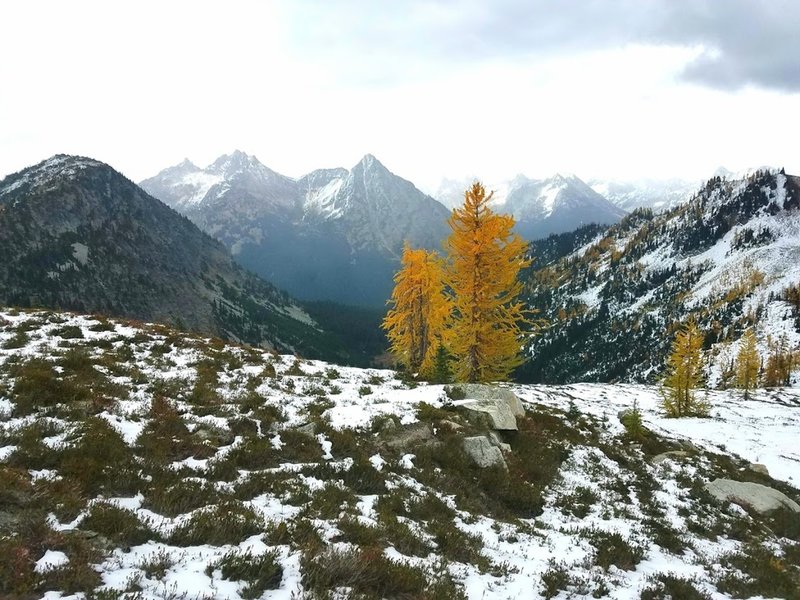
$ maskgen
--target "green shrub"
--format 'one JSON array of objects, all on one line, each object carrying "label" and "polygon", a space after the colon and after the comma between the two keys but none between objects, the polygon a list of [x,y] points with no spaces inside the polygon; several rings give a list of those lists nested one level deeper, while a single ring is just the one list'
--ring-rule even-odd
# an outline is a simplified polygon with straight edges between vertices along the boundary
[{"label": "green shrub", "polygon": [[643,441],[647,436],[647,431],[643,424],[642,414],[637,401],[634,401],[632,409],[625,411],[621,417],[621,421],[626,431],[626,436],[633,441]]},{"label": "green shrub", "polygon": [[207,574],[210,576],[214,570],[219,569],[223,580],[246,582],[240,591],[241,598],[250,599],[260,598],[265,591],[279,588],[283,575],[283,569],[277,558],[277,554],[268,552],[260,555],[254,555],[249,551],[242,552],[237,550],[227,553],[218,561],[207,568]]},{"label": "green shrub", "polygon": [[542,592],[545,599],[549,600],[559,595],[562,590],[567,590],[571,580],[568,568],[564,563],[551,561],[548,566],[548,569],[543,572],[540,577],[540,581],[542,586]]},{"label": "green shrub", "polygon": [[42,358],[35,357],[14,365],[10,369],[10,376],[14,378],[14,385],[12,389],[12,399],[14,403],[14,416],[21,416],[28,415],[39,409],[53,407],[59,404],[67,404],[78,401],[84,401],[90,398],[91,390],[64,379],[56,371],[52,363]]},{"label": "green shrub", "polygon": [[366,525],[361,522],[357,518],[350,515],[344,515],[337,523],[337,528],[342,532],[344,540],[354,545],[363,547],[382,546],[386,546],[382,541],[382,531],[380,527],[370,525]]},{"label": "green shrub", "polygon": [[437,598],[464,599],[464,593],[448,578],[441,577],[437,578],[422,569],[393,561],[384,556],[380,548],[342,551],[331,549],[317,556],[304,555],[302,559],[303,585],[321,595],[340,589],[349,589],[351,594],[356,597],[379,598],[413,598],[423,600]]},{"label": "green shrub", "polygon": [[76,325],[66,325],[62,327],[57,329],[52,332],[52,335],[60,337],[66,339],[83,339],[84,335],[81,327]]},{"label": "green shrub", "polygon": [[587,536],[594,547],[596,551],[594,559],[594,563],[605,570],[609,569],[611,565],[623,570],[635,570],[636,566],[644,556],[644,550],[641,546],[631,543],[618,533],[610,533],[592,529]]},{"label": "green shrub", "polygon": [[157,580],[161,580],[165,577],[166,573],[175,563],[175,559],[170,551],[164,549],[160,549],[142,558],[136,566],[145,573],[147,577]]},{"label": "green shrub", "polygon": [[153,398],[148,416],[150,419],[136,440],[136,451],[143,457],[158,464],[167,462],[183,460],[194,455],[199,448],[197,443],[186,425],[185,421],[174,406],[163,396],[158,395]]},{"label": "green shrub", "polygon": [[352,490],[332,482],[327,482],[323,488],[314,492],[311,502],[306,509],[309,514],[317,518],[326,519],[335,519],[339,517],[340,513],[351,510],[356,506],[357,498]]},{"label": "green shrub", "polygon": [[114,504],[103,502],[95,502],[91,506],[87,514],[82,520],[80,525],[81,529],[97,532],[112,541],[116,545],[125,548],[142,544],[151,540],[158,540],[160,536],[155,531],[147,520],[140,519],[133,511],[119,507]]},{"label": "green shrub", "polygon": [[155,477],[144,493],[143,507],[165,516],[174,517],[202,507],[211,505],[219,502],[221,497],[215,486],[205,481],[184,478],[178,479],[173,477],[167,479]]},{"label": "green shrub", "polygon": [[29,343],[30,339],[28,332],[25,329],[17,328],[13,336],[5,341],[2,346],[5,349],[16,349],[24,347]]},{"label": "green shrub", "polygon": [[242,503],[234,501],[226,501],[211,508],[198,510],[188,519],[175,528],[170,537],[170,543],[180,546],[192,546],[206,544],[218,546],[229,544],[238,544],[248,537],[263,531],[264,525],[262,517],[252,509]]},{"label": "green shrub", "polygon": [[755,596],[793,600],[800,600],[800,570],[797,564],[787,563],[784,558],[776,556],[771,550],[760,544],[753,544],[744,548],[741,552],[724,557],[721,562],[724,567],[740,571],[742,575],[731,570],[721,577],[717,584],[718,591],[740,598]]},{"label": "green shrub", "polygon": [[93,495],[103,492],[107,495],[132,495],[138,492],[141,483],[138,466],[133,462],[131,451],[120,435],[105,419],[98,417],[90,417],[83,422],[77,432],[77,438],[64,449],[59,470],[63,476],[78,483],[86,494]]},{"label": "green shrub", "polygon": [[698,591],[694,586],[690,580],[683,579],[671,574],[660,574],[656,576],[648,578],[652,581],[641,593],[640,600],[711,600],[711,596],[706,593]]}]

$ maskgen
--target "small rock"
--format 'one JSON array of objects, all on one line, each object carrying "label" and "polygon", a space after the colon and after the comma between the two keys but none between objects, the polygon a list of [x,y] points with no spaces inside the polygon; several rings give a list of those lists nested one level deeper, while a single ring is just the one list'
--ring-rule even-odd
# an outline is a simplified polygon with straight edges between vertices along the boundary
[{"label": "small rock", "polygon": [[390,439],[386,441],[386,445],[392,449],[403,450],[412,447],[431,443],[436,441],[432,430],[429,424],[425,423],[417,423],[407,428],[399,431]]},{"label": "small rock", "polygon": [[741,482],[728,479],[717,479],[705,485],[706,490],[713,496],[721,501],[728,501],[742,506],[751,508],[759,513],[765,513],[782,508],[790,510],[796,513],[800,513],[800,505],[781,492],[770,487],[751,482]]},{"label": "small rock", "polygon": [[314,422],[310,422],[303,425],[301,425],[295,428],[295,431],[311,438],[315,438],[316,434],[316,425]]},{"label": "small rock", "polygon": [[748,467],[751,471],[767,476],[769,476],[768,468],[764,465],[759,463],[749,463]]},{"label": "small rock", "polygon": [[477,436],[464,438],[463,443],[463,448],[465,452],[474,463],[481,468],[485,468],[497,466],[507,469],[507,465],[499,448],[491,444],[488,438],[483,436]]},{"label": "small rock", "polygon": [[690,453],[686,451],[679,450],[669,451],[656,455],[649,460],[653,464],[658,464],[662,463],[665,459],[680,459],[689,457]]},{"label": "small rock", "polygon": [[193,434],[201,441],[205,441],[209,442],[216,447],[231,445],[236,437],[231,432],[215,427],[211,427],[205,424],[199,424]]}]

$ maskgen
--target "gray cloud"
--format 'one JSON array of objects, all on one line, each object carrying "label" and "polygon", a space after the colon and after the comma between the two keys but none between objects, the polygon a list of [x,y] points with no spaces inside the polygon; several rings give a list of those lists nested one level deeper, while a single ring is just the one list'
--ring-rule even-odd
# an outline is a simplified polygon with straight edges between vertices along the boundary
[{"label": "gray cloud", "polygon": [[349,59],[350,63],[338,66],[358,79],[380,82],[434,74],[448,64],[502,58],[521,60],[533,55],[550,55],[617,47],[632,43],[659,45],[701,46],[706,50],[685,68],[683,79],[715,88],[734,89],[748,85],[791,92],[800,91],[800,3],[796,0],[497,0],[441,0],[433,3],[416,0],[389,3],[360,0],[308,0],[301,2],[291,2],[289,38],[300,53],[321,53],[330,62]]}]

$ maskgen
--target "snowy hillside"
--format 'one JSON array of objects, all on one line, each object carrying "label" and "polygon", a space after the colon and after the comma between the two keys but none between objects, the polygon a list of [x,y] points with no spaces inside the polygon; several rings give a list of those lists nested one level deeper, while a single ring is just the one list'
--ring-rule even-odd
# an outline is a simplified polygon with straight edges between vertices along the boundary
[{"label": "snowy hillside", "polygon": [[[183,335],[160,326],[135,325],[66,314],[2,310],[0,320],[0,553],[0,593],[22,596],[129,598],[374,598],[485,599],[595,597],[619,599],[694,598],[799,598],[800,535],[792,503],[800,500],[800,452],[792,442],[800,435],[800,393],[759,392],[748,402],[733,392],[709,392],[713,415],[708,419],[666,420],[659,414],[657,389],[642,385],[511,386],[524,403],[512,424],[499,429],[442,386],[408,385],[389,371],[351,369]],[[748,504],[716,500],[705,486],[719,478],[770,486],[781,507],[761,514]],[[630,439],[616,414],[636,401],[644,412],[645,438]],[[482,457],[466,452],[468,440],[481,442],[496,466],[479,466]]]},{"label": "snowy hillside", "polygon": [[[783,338],[790,349],[800,344],[796,321],[798,307],[790,299],[791,289],[800,283],[800,180],[782,173],[761,171],[741,180],[711,179],[689,202],[658,216],[649,211],[638,211],[568,256],[539,269],[530,280],[530,298],[533,305],[541,308],[552,325],[533,345],[534,360],[528,373],[538,372],[545,380],[650,380],[661,370],[673,331],[672,324],[693,316],[704,330],[711,360],[710,385],[719,385],[723,370],[728,367],[743,330],[755,323],[763,356],[769,341]],[[549,356],[560,357],[562,353],[570,358],[549,364]]]}]

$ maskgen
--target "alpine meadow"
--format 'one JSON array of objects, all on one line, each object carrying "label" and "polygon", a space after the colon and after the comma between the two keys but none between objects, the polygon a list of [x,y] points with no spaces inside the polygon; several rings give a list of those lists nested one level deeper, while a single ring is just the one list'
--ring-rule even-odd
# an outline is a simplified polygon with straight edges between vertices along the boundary
[{"label": "alpine meadow", "polygon": [[796,147],[800,135],[800,3],[702,0],[571,2],[409,0],[403,3],[295,1],[105,2],[2,3],[0,134],[0,600],[739,600],[800,600],[800,164]]}]

